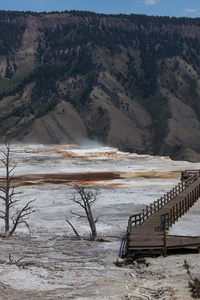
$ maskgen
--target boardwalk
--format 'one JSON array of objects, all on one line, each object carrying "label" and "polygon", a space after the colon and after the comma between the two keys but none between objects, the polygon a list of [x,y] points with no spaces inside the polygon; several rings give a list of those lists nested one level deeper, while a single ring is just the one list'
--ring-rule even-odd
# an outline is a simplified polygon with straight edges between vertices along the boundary
[{"label": "boardwalk", "polygon": [[200,196],[200,171],[186,171],[182,173],[182,181],[168,193],[147,207],[139,214],[130,216],[128,224],[126,236],[123,239],[120,251],[120,257],[125,257],[123,256],[134,258],[146,256],[158,255],[162,254],[166,255],[169,250],[190,247],[200,249],[200,237],[169,236],[166,231],[183,215],[193,206]]}]

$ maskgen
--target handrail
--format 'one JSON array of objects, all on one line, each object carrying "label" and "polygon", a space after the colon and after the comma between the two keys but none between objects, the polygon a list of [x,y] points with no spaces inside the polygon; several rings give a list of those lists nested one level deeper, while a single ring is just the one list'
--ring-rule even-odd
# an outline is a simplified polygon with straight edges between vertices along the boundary
[{"label": "handrail", "polygon": [[183,200],[181,200],[171,209],[170,210],[169,225],[172,226],[178,219],[180,217],[186,213],[194,204],[198,199],[200,195],[200,186],[196,186],[193,191],[188,194],[187,195]]},{"label": "handrail", "polygon": [[200,175],[200,171],[194,171],[193,175],[191,176],[187,179],[186,180],[179,183],[171,190],[162,197],[156,201],[155,201],[148,206],[147,205],[145,209],[143,209],[141,213],[132,215],[129,218],[127,230],[128,233],[132,232],[131,231],[132,227],[136,227],[139,226],[153,214],[156,212],[169,202],[176,197],[193,183],[197,180]]},{"label": "handrail", "polygon": [[184,176],[184,174],[193,174],[196,173],[194,174],[199,173],[200,176],[200,170],[186,170],[181,172]]},{"label": "handrail", "polygon": [[[187,195],[183,200],[181,200],[177,203],[170,209],[169,213],[164,214],[160,216],[160,226],[155,227],[155,231],[158,232],[160,232],[169,229],[176,221],[190,209],[198,199],[200,196],[200,184],[197,186],[189,193]],[[165,216],[168,215],[168,217]]]}]

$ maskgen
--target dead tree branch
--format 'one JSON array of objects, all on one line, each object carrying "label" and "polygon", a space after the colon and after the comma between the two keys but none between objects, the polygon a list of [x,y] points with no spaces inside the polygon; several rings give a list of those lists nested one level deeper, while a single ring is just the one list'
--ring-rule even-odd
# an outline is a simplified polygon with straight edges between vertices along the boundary
[{"label": "dead tree branch", "polygon": [[81,240],[81,237],[80,236],[73,225],[72,224],[67,218],[66,221],[69,225],[70,225],[77,237],[77,238]]},{"label": "dead tree branch", "polygon": [[9,252],[9,263],[7,264],[13,265],[14,264],[18,266],[20,269],[21,263],[20,265],[21,260],[22,260],[28,256],[24,256],[17,260],[15,260],[13,259],[11,254]]}]

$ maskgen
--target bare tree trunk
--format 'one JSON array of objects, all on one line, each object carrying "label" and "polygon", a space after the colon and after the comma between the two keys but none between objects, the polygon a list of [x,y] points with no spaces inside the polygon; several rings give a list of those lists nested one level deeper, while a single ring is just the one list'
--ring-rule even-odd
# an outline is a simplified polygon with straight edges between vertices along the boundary
[{"label": "bare tree trunk", "polygon": [[92,205],[96,202],[98,193],[97,190],[86,189],[84,186],[82,186],[75,184],[77,185],[74,185],[75,190],[78,192],[79,198],[75,195],[73,199],[71,200],[81,206],[84,211],[85,211],[85,215],[82,215],[72,212],[71,213],[79,217],[86,218],[87,218],[91,231],[91,239],[94,240],[98,237],[97,236],[96,224],[99,218],[95,219],[94,218],[92,209]]},{"label": "bare tree trunk", "polygon": [[[4,157],[1,161],[5,167],[5,173],[6,171],[5,180],[5,185],[0,186],[0,200],[2,200],[5,205],[5,210],[0,210],[0,218],[4,220],[5,224],[5,237],[7,238],[11,236],[15,231],[19,223],[25,223],[28,228],[28,224],[26,222],[28,214],[29,215],[34,212],[31,208],[30,203],[36,200],[29,201],[20,211],[18,211],[13,215],[11,215],[11,210],[16,203],[20,201],[13,198],[16,194],[14,191],[14,187],[10,186],[13,179],[13,172],[16,166],[10,167],[13,156],[10,146],[8,143],[5,143],[6,150],[0,150]],[[12,220],[13,225],[11,231],[10,228],[10,221]]]},{"label": "bare tree trunk", "polygon": [[91,230],[91,234],[92,232],[91,236],[92,240],[95,240],[97,237],[96,223],[95,222],[91,208],[91,207],[88,202],[88,208],[87,206],[88,214],[88,220]]}]

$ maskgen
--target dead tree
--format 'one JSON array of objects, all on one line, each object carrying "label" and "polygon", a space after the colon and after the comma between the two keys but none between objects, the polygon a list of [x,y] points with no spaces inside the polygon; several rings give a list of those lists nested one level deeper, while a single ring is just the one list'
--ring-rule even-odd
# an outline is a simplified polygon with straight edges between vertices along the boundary
[{"label": "dead tree", "polygon": [[[80,218],[86,218],[88,221],[91,231],[91,240],[95,240],[97,237],[96,222],[97,224],[98,218],[94,219],[92,208],[92,206],[97,200],[98,191],[96,190],[87,189],[83,186],[75,184],[74,187],[78,194],[79,195],[74,195],[74,196],[72,200],[75,204],[76,203],[81,206],[85,213],[84,215],[81,215],[77,213],[71,212],[70,210],[71,214],[78,216]],[[69,221],[67,218],[66,220],[68,223],[70,225],[77,236],[79,239],[80,237],[78,233]]]},{"label": "dead tree", "polygon": [[29,215],[33,213],[34,211],[32,206],[30,205],[34,200],[29,201],[22,209],[15,211],[15,213],[11,213],[16,205],[20,200],[16,200],[15,197],[17,193],[15,193],[15,189],[12,183],[14,175],[13,171],[16,167],[16,165],[12,166],[11,165],[13,157],[13,153],[9,144],[6,141],[5,146],[5,150],[0,150],[0,151],[3,155],[3,159],[0,160],[4,166],[5,168],[5,183],[0,185],[0,201],[1,199],[4,206],[4,210],[0,210],[0,218],[4,220],[5,224],[5,231],[4,236],[7,238],[12,236],[16,229],[19,224],[24,223],[28,228],[29,230],[29,227],[26,221],[28,219]]}]

